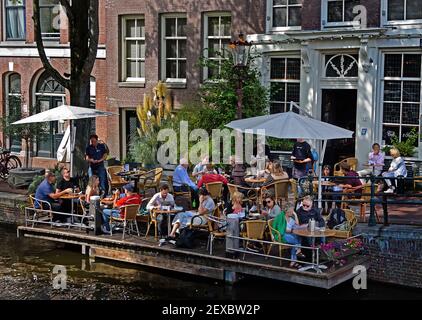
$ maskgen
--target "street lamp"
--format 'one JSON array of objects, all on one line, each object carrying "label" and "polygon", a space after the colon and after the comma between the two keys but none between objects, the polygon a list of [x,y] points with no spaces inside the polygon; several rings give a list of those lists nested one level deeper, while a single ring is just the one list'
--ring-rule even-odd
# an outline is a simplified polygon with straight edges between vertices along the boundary
[{"label": "street lamp", "polygon": [[243,83],[244,79],[243,75],[246,68],[248,64],[249,59],[249,55],[252,44],[251,42],[246,41],[243,33],[240,33],[237,40],[230,42],[229,47],[231,49],[233,56],[234,67],[235,71],[238,76],[238,85],[237,90],[238,100],[236,114],[237,119],[242,119],[243,99]]}]

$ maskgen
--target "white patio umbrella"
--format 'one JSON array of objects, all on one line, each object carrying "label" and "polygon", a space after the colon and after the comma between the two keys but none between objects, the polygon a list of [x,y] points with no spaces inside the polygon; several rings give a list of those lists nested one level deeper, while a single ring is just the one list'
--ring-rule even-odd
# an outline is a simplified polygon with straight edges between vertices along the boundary
[{"label": "white patio umbrella", "polygon": [[322,168],[327,144],[327,140],[349,138],[353,137],[354,132],[302,115],[290,111],[290,112],[269,115],[234,121],[225,126],[246,133],[257,133],[261,131],[265,132],[265,136],[283,139],[307,139],[323,141],[323,145],[318,173],[318,199],[320,209],[322,205],[322,188],[321,184],[322,174]]},{"label": "white patio umbrella", "polygon": [[37,123],[59,121],[70,121],[69,125],[70,127],[70,148],[71,152],[70,161],[71,173],[73,173],[73,157],[76,134],[75,129],[73,125],[73,120],[84,119],[103,117],[117,115],[117,114],[112,113],[89,108],[85,108],[67,105],[62,105],[58,107],[28,117],[18,121],[11,125],[20,125],[24,124]]}]

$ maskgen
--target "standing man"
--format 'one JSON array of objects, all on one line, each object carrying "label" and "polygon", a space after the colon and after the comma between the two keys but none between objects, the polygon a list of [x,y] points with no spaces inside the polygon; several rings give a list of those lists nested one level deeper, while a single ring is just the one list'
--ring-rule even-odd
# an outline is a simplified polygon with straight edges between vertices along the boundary
[{"label": "standing man", "polygon": [[293,171],[293,178],[297,180],[307,175],[307,171],[308,165],[310,168],[313,158],[310,145],[303,139],[297,139],[297,141],[294,145],[292,154],[291,158],[294,162]]},{"label": "standing man", "polygon": [[104,163],[106,159],[108,154],[104,143],[98,143],[98,135],[94,134],[90,136],[90,145],[86,149],[86,159],[88,162],[91,170],[91,174],[99,176],[100,182],[100,189],[107,194],[108,192],[108,187],[107,174]]}]

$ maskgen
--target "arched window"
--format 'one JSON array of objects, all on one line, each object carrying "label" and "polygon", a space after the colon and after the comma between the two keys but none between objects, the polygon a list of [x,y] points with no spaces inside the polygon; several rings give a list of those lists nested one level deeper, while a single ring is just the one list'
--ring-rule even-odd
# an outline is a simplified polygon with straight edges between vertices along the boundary
[{"label": "arched window", "polygon": [[358,77],[358,55],[340,54],[338,55],[325,55],[326,62],[325,67],[325,77],[332,78],[354,78]]},{"label": "arched window", "polygon": [[[37,112],[43,112],[57,107],[65,103],[65,88],[58,83],[53,77],[44,72],[40,77],[36,85],[35,99]],[[37,142],[37,157],[55,158],[57,150],[63,136],[62,130],[59,130],[59,126],[57,122],[51,122],[49,125],[49,132],[40,137]]]},{"label": "arched window", "polygon": [[[5,81],[5,92],[6,98],[5,111],[7,115],[13,114],[13,118],[20,119],[22,103],[21,90],[21,78],[20,74],[16,73],[11,73],[6,76]],[[8,149],[9,149],[13,152],[20,152],[22,147],[21,140],[16,136],[9,136],[6,143]]]}]

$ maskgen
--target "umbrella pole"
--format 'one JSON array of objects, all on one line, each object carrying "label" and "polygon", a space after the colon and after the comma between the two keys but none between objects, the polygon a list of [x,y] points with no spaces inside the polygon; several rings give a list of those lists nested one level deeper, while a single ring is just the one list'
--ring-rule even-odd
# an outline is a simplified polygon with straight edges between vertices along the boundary
[{"label": "umbrella pole", "polygon": [[323,147],[322,152],[319,158],[320,158],[320,161],[318,171],[318,208],[322,209],[322,184],[321,186],[322,178],[322,171],[325,154],[326,149],[327,145],[327,140],[325,140],[321,143],[323,143]]},{"label": "umbrella pole", "polygon": [[70,172],[72,178],[73,176],[73,164],[74,146],[74,141],[73,136],[74,138],[73,129],[73,122],[71,119],[69,123],[70,127],[70,135],[69,139],[70,147]]}]

